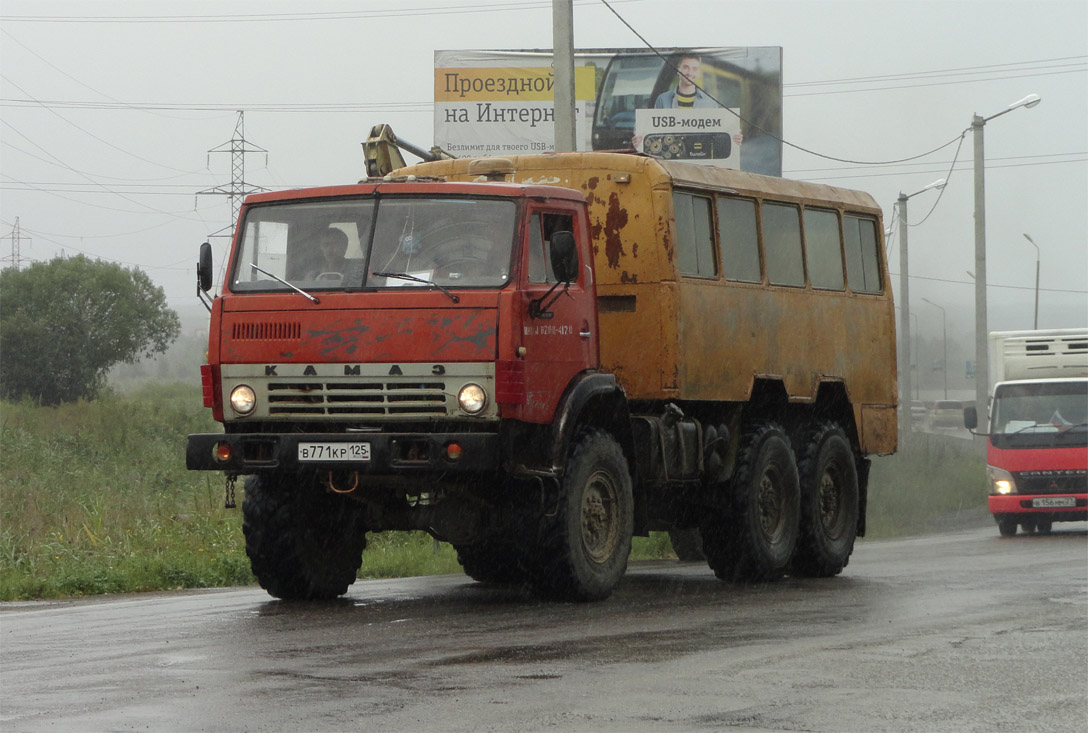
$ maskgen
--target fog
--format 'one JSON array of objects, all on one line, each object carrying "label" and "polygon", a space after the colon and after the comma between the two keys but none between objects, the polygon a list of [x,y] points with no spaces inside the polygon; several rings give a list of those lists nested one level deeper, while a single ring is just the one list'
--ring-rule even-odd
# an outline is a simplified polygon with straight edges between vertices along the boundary
[{"label": "fog", "polygon": [[[401,137],[427,147],[433,140],[433,58],[438,49],[527,49],[551,47],[551,0],[377,0],[370,2],[205,2],[139,3],[6,0],[0,13],[0,170],[0,255],[11,265],[16,221],[21,264],[80,254],[146,269],[187,321],[199,323],[204,312],[195,298],[196,245],[230,225],[228,197],[197,193],[231,184],[231,155],[207,152],[231,141],[239,110],[245,110],[245,140],[256,151],[245,156],[245,183],[271,189],[356,181],[365,174],[360,144],[373,124],[388,122]],[[909,199],[912,328],[923,352],[918,361],[923,388],[940,388],[941,373],[931,371],[932,352],[943,347],[941,312],[922,297],[946,309],[951,380],[973,354],[974,302],[973,141],[968,129],[973,115],[993,116],[1031,92],[1043,97],[1038,107],[1013,111],[985,125],[989,329],[1031,329],[1034,317],[1036,251],[1022,235],[1028,233],[1040,249],[1039,327],[1088,326],[1088,3],[1078,0],[955,2],[829,1],[610,0],[614,9],[655,46],[782,46],[784,83],[784,176],[867,190],[884,207],[887,227],[898,194],[916,192],[939,177],[950,179],[944,192],[928,191]],[[575,44],[582,48],[632,48],[642,44],[599,0],[574,0]],[[887,242],[894,287],[898,285],[898,233]],[[217,260],[222,262],[226,239],[213,237]],[[890,165],[940,147],[933,155]]]}]

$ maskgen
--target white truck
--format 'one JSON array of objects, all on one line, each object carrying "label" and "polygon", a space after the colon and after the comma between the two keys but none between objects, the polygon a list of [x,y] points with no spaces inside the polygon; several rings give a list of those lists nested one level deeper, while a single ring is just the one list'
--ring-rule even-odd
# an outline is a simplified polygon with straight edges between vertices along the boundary
[{"label": "white truck", "polygon": [[[988,420],[982,424],[988,439],[987,449],[988,505],[1002,536],[1014,536],[1019,528],[1028,533],[1050,531],[1054,521],[1088,520],[1088,329],[1043,330],[994,332],[989,335],[990,386]],[[975,407],[967,407],[963,416],[967,429],[975,430],[980,422]]]}]

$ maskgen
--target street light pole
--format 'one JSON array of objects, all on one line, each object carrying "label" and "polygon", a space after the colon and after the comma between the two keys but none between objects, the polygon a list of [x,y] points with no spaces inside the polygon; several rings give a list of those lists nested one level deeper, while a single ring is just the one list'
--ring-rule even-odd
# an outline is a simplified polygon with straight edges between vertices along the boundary
[{"label": "street light pole", "polygon": [[900,250],[899,254],[900,284],[898,296],[900,311],[898,359],[899,381],[899,435],[908,435],[912,428],[912,418],[909,408],[911,400],[911,351],[909,310],[908,239],[907,203],[910,198],[930,189],[942,189],[946,184],[945,179],[940,179],[911,194],[900,193],[897,202],[898,207]]},{"label": "street light pole", "polygon": [[1035,287],[1034,320],[1034,329],[1038,329],[1039,288],[1039,276],[1041,253],[1039,247],[1026,232],[1022,235],[1036,248],[1037,252]]},{"label": "street light pole", "polygon": [[988,398],[989,378],[987,345],[988,339],[986,273],[985,212],[985,185],[984,126],[988,121],[1021,107],[1031,108],[1039,104],[1041,98],[1035,94],[1030,94],[1000,112],[985,118],[977,114],[973,116],[971,126],[974,138],[975,250],[975,356],[976,406],[979,414],[987,416],[980,429],[984,432],[988,430]]},{"label": "street light pole", "polygon": [[942,370],[944,378],[944,399],[948,400],[948,375],[947,344],[946,317],[946,309],[940,306],[926,298],[922,298],[923,301],[941,310],[942,314],[942,328],[943,350],[943,366]]}]

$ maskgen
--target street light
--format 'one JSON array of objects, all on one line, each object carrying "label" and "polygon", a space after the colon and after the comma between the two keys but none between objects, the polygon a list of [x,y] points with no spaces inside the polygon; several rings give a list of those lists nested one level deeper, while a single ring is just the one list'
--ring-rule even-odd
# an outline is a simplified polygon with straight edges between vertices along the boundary
[{"label": "street light", "polygon": [[[988,117],[973,115],[971,127],[974,139],[975,247],[975,325],[976,335],[975,354],[976,404],[980,414],[988,415],[988,397],[989,379],[987,346],[988,336],[987,313],[985,219],[984,148],[984,124],[989,121],[1021,107],[1030,108],[1040,104],[1040,95],[1030,94],[1022,99],[1010,105],[1004,110]],[[988,418],[981,428],[985,432],[988,428]]]},{"label": "street light", "polygon": [[941,310],[942,314],[943,361],[944,389],[944,399],[948,399],[948,370],[947,347],[946,316],[946,309],[927,299],[923,297],[923,301]]},{"label": "street light", "polygon": [[1036,248],[1037,252],[1035,288],[1034,319],[1034,329],[1038,330],[1038,315],[1039,293],[1039,274],[1041,254],[1038,246],[1028,234],[1024,233],[1023,236]]},{"label": "street light", "polygon": [[903,407],[908,406],[911,400],[910,337],[909,316],[908,240],[907,201],[912,197],[931,189],[943,189],[946,184],[946,179],[940,179],[911,194],[900,193],[897,201],[898,209],[900,245],[900,284],[898,298],[901,307],[900,312],[898,366],[899,374],[899,434],[905,436],[912,428],[912,419],[909,411]]}]

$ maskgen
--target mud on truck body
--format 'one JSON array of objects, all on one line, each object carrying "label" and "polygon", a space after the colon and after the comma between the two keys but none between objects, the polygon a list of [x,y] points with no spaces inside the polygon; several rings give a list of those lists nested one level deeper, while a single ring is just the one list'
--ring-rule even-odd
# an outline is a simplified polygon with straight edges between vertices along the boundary
[{"label": "mud on truck body", "polygon": [[[478,581],[530,583],[545,596],[583,600],[607,598],[625,571],[632,537],[657,530],[698,532],[708,564],[723,581],[763,581],[786,574],[829,576],[841,573],[865,524],[869,454],[893,453],[896,445],[895,320],[883,254],[881,212],[868,194],[614,152],[426,162],[354,185],[249,196],[243,206],[222,292],[212,302],[209,360],[202,373],[206,402],[225,431],[189,436],[187,466],[246,478],[243,507],[247,554],[261,586],[280,598],[326,598],[345,593],[360,565],[368,531],[421,530],[453,545],[466,572]],[[317,238],[330,227],[344,231],[348,244],[341,270],[313,275]],[[210,285],[211,257],[204,248],[201,269],[205,291]]]}]

